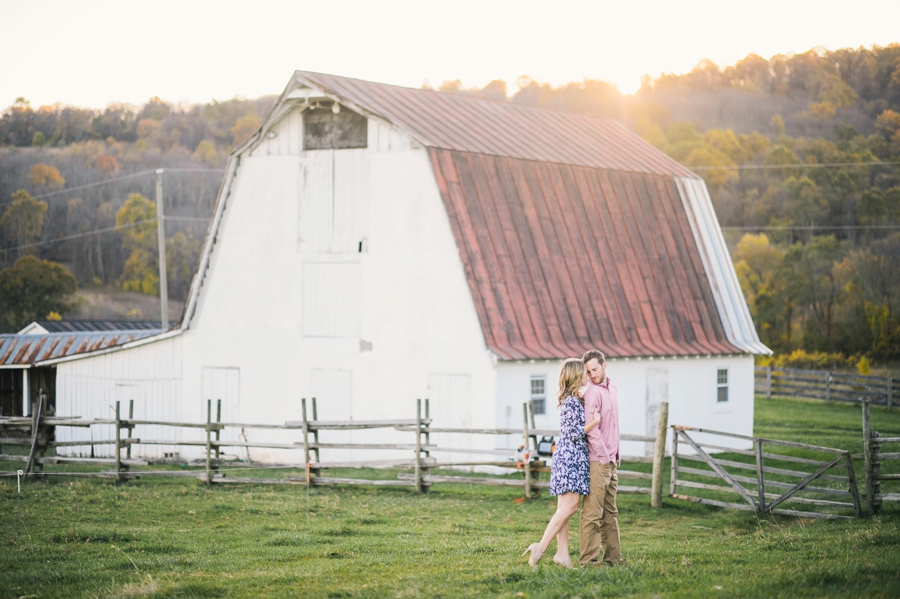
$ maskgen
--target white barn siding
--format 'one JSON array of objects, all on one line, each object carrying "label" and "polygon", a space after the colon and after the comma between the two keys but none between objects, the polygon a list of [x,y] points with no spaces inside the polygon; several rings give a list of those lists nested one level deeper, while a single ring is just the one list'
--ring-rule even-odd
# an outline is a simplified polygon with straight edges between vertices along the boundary
[{"label": "white barn siding", "polygon": [[257,146],[253,150],[251,155],[255,157],[272,156],[299,156],[302,150],[303,128],[303,118],[302,111],[297,108],[289,112],[270,129]]},{"label": "white barn siding", "polygon": [[[80,416],[86,420],[97,418],[115,418],[115,401],[120,401],[120,416],[127,419],[130,399],[134,399],[134,419],[179,421],[182,417],[182,342],[179,336],[125,350],[112,352],[88,358],[60,363],[57,367],[57,399],[56,414],[62,416]],[[56,427],[57,441],[114,439],[115,434],[113,426],[95,426],[90,428]],[[149,439],[182,440],[183,429],[155,426],[138,426],[132,435],[137,438]],[[132,449],[132,455],[159,458],[166,452],[181,451],[174,446],[143,445]],[[59,448],[58,453],[62,455],[91,455],[90,446]],[[113,455],[113,445],[95,446],[94,456]]]},{"label": "white barn siding", "polygon": [[[184,415],[189,420],[205,419],[200,376],[204,367],[240,369],[240,421],[275,423],[301,419],[300,400],[321,392],[318,380],[323,372],[340,372],[347,388],[319,398],[320,417],[324,418],[336,401],[356,419],[413,418],[416,398],[428,397],[430,375],[463,375],[471,378],[471,392],[463,401],[472,426],[492,426],[496,389],[495,368],[485,344],[450,226],[425,150],[417,148],[394,128],[369,122],[369,148],[362,150],[316,150],[299,156],[242,156],[236,182],[212,252],[211,267],[199,299],[198,314],[184,336]],[[308,206],[310,181],[326,181],[333,166],[342,165],[357,175],[336,177],[332,193],[334,213],[347,227],[334,227],[327,243],[324,225],[304,234],[304,208],[313,220],[316,207]],[[298,432],[247,430],[250,441],[273,440],[290,443],[300,440]],[[302,460],[299,451],[251,450],[253,459]],[[397,431],[360,431],[344,437],[359,441],[382,437],[397,442]],[[322,450],[322,460],[342,459],[348,454]],[[350,272],[357,282],[332,276],[328,273]],[[309,285],[326,289],[326,294],[309,293]],[[328,195],[328,186],[322,184],[316,193]],[[316,235],[321,235],[311,247],[304,244]],[[389,457],[384,451],[365,458]],[[364,237],[367,243],[360,253],[359,241]],[[441,424],[462,427],[462,421]]]},{"label": "white barn siding", "polygon": [[[648,397],[654,404],[661,394],[658,386],[668,379],[669,423],[747,435],[753,435],[754,413],[753,356],[692,356],[685,358],[613,358],[609,360],[607,372],[619,390],[620,412],[620,430],[622,434],[655,435],[656,421],[652,414],[648,417]],[[546,376],[546,414],[535,418],[536,427],[558,429],[557,393],[560,360],[536,360],[532,361],[501,362],[498,368],[498,386],[497,417],[499,426],[515,428],[522,426],[522,403],[528,401],[530,395],[529,384],[532,376]],[[729,402],[717,403],[717,373],[719,369],[728,369]],[[640,442],[623,442],[622,449],[624,455],[645,455],[648,448]],[[716,444],[743,448],[746,443],[724,437],[716,437]],[[521,436],[508,439],[509,447],[518,446]],[[671,435],[668,436],[667,453],[671,448]]]}]

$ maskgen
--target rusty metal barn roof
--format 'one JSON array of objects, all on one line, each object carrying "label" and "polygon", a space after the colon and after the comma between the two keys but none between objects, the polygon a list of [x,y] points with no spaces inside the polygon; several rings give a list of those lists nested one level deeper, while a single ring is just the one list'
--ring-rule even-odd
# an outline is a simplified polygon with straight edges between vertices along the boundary
[{"label": "rusty metal barn roof", "polygon": [[[61,332],[115,331],[160,330],[161,320],[156,320],[68,320],[64,321],[40,320],[35,322],[50,333]],[[171,321],[169,328],[173,327],[176,323]]]},{"label": "rusty metal barn roof", "polygon": [[487,345],[503,359],[554,358],[579,355],[593,346],[617,356],[724,354],[747,352],[729,342],[691,226],[673,177],[624,172],[437,149],[428,150],[464,266]]},{"label": "rusty metal barn roof", "polygon": [[697,177],[692,172],[615,121],[456,94],[408,88],[313,72],[297,71],[294,76],[302,83],[327,90],[348,103],[404,129],[425,146],[450,150],[623,171],[684,177]]},{"label": "rusty metal barn roof", "polygon": [[25,367],[34,363],[113,347],[159,334],[161,329],[146,330],[55,333],[31,335],[0,335],[0,367],[21,365]]}]

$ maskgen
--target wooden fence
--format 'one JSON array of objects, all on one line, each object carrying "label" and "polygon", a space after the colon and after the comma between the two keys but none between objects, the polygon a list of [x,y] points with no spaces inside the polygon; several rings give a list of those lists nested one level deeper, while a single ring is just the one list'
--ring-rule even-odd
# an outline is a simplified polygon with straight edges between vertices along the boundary
[{"label": "wooden fence", "polygon": [[768,367],[755,367],[755,393],[771,398],[773,396],[821,399],[828,403],[835,401],[860,403],[866,401],[892,408],[894,383],[892,377],[869,376],[825,371],[778,368]]},{"label": "wooden fence", "polygon": [[[550,471],[537,452],[538,436],[559,436],[559,430],[535,428],[533,408],[523,404],[523,429],[440,428],[432,426],[428,399],[418,400],[415,420],[322,421],[318,419],[315,397],[308,414],[306,399],[301,400],[302,420],[285,422],[281,425],[221,422],[221,400],[217,405],[215,422],[212,417],[212,402],[208,400],[206,423],[192,423],[133,419],[133,400],[129,404],[129,417],[122,419],[120,401],[115,404],[115,418],[81,421],[79,417],[41,417],[43,398],[42,392],[34,417],[0,418],[0,460],[26,461],[26,474],[45,475],[44,466],[54,464],[78,464],[109,465],[115,469],[98,472],[53,472],[52,475],[98,477],[121,480],[152,476],[194,476],[209,484],[248,483],[278,484],[408,486],[422,492],[434,484],[457,483],[522,487],[527,498],[550,484],[540,476]],[[226,464],[219,453],[225,447],[303,450],[303,462],[290,464],[239,462],[236,466],[246,469],[296,468],[306,470],[306,476],[277,478],[231,477],[223,471]],[[619,493],[652,494],[651,505],[660,506],[662,498],[662,472],[666,438],[668,405],[662,403],[657,436],[621,435],[622,441],[636,441],[655,444],[654,456],[622,456],[622,462],[652,462],[652,473],[618,470],[620,478],[651,481],[651,486],[619,486]],[[145,470],[133,471],[134,467],[151,465],[152,460],[131,457],[131,448],[138,445],[199,446],[204,447],[204,471]],[[519,449],[488,449],[434,446],[430,441],[430,433],[451,433],[455,435],[521,436],[523,442]],[[390,429],[400,433],[414,433],[407,443],[326,443],[319,440],[320,431]],[[291,443],[257,442],[224,440],[219,435],[227,428],[275,430],[293,430],[300,433],[302,440]],[[132,438],[135,428],[145,425],[203,429],[205,441]],[[411,458],[377,460],[323,461],[320,451],[333,449],[409,451]],[[90,427],[96,425],[113,425],[114,440],[54,441],[55,427]],[[327,469],[368,468],[412,469],[413,473],[400,473],[395,481],[323,476]],[[479,466],[513,468],[521,472],[521,478],[447,475],[432,473],[436,470]],[[48,450],[63,447],[112,445],[112,457],[46,456]],[[493,456],[493,460],[438,461],[432,456],[434,452]],[[29,455],[3,454],[4,443],[29,446]],[[515,453],[521,460],[511,459]]]},{"label": "wooden fence", "polygon": [[[669,497],[727,508],[818,518],[845,518],[850,516],[822,511],[810,511],[807,506],[853,512],[856,518],[861,515],[860,499],[850,453],[844,450],[682,426],[673,426],[670,490]],[[827,456],[823,460],[772,452],[771,447]],[[715,437],[740,440],[753,449],[731,448]],[[709,449],[735,456],[710,456]],[[795,508],[785,509],[790,503],[805,506],[802,511]],[[727,498],[735,494],[740,498],[739,504]],[[692,489],[693,496],[679,490],[683,488]],[[769,445],[770,453],[764,450]],[[836,497],[845,499],[836,502]]]},{"label": "wooden fence", "polygon": [[[900,473],[881,473],[882,462],[900,461],[900,437],[883,437],[876,431],[872,430],[869,402],[864,402],[863,407],[863,441],[864,447],[863,458],[865,462],[866,476],[866,497],[870,514],[875,515],[880,513],[883,502],[888,501],[900,501],[900,477]],[[882,483],[894,487],[886,493],[882,487]],[[891,446],[888,451],[884,451],[884,445]]]}]

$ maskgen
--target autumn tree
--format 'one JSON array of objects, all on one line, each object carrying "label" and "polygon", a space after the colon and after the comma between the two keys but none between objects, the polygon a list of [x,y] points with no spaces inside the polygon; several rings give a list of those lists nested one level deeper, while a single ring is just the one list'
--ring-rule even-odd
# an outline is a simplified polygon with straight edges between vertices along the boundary
[{"label": "autumn tree", "polygon": [[158,258],[157,242],[156,205],[141,194],[132,193],[116,214],[116,222],[123,245],[129,253],[119,280],[120,286],[125,290],[136,291],[151,295],[159,293]]},{"label": "autumn tree", "polygon": [[259,118],[251,115],[239,118],[231,130],[233,137],[233,146],[237,147],[258,130],[261,124]]},{"label": "autumn tree", "polygon": [[[7,247],[17,247],[35,243],[40,239],[44,224],[44,219],[48,209],[47,203],[43,201],[36,201],[26,190],[20,190],[12,194],[13,202],[8,205],[0,218],[0,228]],[[24,248],[17,254],[26,253],[33,253],[33,248]]]},{"label": "autumn tree", "polygon": [[193,277],[200,250],[200,243],[191,233],[177,232],[174,236],[166,240],[167,274],[169,295],[173,298],[181,300],[186,299]]},{"label": "autumn tree", "polygon": [[742,237],[733,256],[734,264],[742,290],[746,298],[752,314],[756,315],[758,310],[756,303],[760,294],[769,291],[773,276],[781,265],[785,253],[771,243],[766,233],[754,234],[747,233]]},{"label": "autumn tree", "polygon": [[55,189],[62,188],[65,184],[65,180],[61,175],[57,168],[43,163],[38,163],[31,167],[28,176],[34,186],[40,189],[44,188]]},{"label": "autumn tree", "polygon": [[97,158],[94,163],[95,168],[107,175],[113,174],[119,170],[119,166],[118,161],[115,156],[105,154]]},{"label": "autumn tree", "polygon": [[0,330],[5,333],[15,332],[34,320],[45,319],[52,313],[63,314],[73,307],[71,297],[77,289],[75,278],[63,266],[31,256],[25,256],[16,261],[13,267],[0,271]]}]

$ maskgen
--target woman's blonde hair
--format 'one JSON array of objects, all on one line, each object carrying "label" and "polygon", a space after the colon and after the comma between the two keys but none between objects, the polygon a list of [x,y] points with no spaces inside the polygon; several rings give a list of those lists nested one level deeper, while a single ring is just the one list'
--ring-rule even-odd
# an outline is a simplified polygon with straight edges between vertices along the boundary
[{"label": "woman's blonde hair", "polygon": [[[559,378],[558,406],[562,404],[566,397],[572,396],[578,398],[577,391],[581,387],[586,370],[584,362],[579,358],[571,358],[565,360],[562,365]],[[580,397],[579,401],[584,401]]]}]

